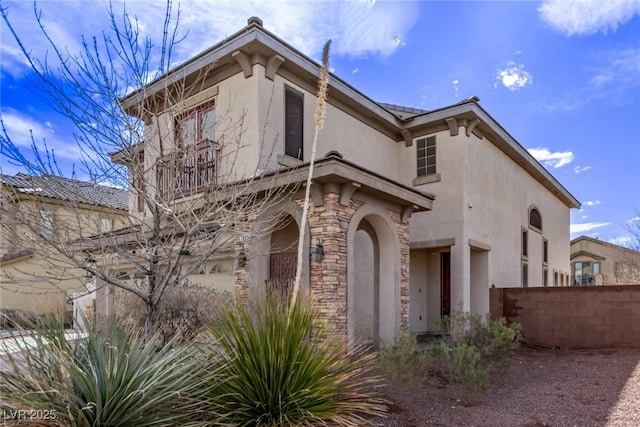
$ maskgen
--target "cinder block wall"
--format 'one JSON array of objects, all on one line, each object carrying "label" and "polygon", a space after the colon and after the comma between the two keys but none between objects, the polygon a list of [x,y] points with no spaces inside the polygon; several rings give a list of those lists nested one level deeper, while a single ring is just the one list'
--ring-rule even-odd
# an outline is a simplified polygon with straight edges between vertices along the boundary
[{"label": "cinder block wall", "polygon": [[549,347],[580,348],[640,348],[640,285],[548,288],[490,288],[490,313],[493,318],[504,317],[509,321],[519,323],[523,326],[524,343]]}]

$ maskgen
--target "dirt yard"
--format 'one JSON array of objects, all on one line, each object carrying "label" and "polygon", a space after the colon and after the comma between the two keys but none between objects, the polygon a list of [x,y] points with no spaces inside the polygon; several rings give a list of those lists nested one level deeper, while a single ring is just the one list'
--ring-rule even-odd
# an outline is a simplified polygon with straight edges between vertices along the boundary
[{"label": "dirt yard", "polygon": [[422,372],[408,385],[397,381],[390,381],[385,394],[392,403],[390,414],[384,425],[390,427],[445,426],[529,427],[556,426],[620,426],[629,427],[640,426],[640,350],[546,350],[522,347],[514,352],[511,365],[500,378],[494,378],[492,389],[484,393],[469,392],[458,386],[444,383],[426,370]]}]

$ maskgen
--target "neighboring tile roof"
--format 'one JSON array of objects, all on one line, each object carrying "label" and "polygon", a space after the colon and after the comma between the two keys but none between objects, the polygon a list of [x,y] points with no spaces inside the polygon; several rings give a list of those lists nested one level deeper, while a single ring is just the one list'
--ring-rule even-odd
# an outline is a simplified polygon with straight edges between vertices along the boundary
[{"label": "neighboring tile roof", "polygon": [[98,206],[103,206],[120,210],[127,210],[128,204],[128,194],[126,190],[119,189],[98,184],[49,175],[35,176],[20,173],[14,176],[0,174],[0,182],[4,185],[13,187],[15,191],[25,194],[36,194],[40,196],[73,202],[81,203]]}]

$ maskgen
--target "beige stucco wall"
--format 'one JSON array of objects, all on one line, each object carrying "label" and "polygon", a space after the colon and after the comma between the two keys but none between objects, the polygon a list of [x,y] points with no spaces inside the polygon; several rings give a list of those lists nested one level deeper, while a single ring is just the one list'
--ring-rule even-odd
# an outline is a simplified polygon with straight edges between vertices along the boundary
[{"label": "beige stucco wall", "polygon": [[[317,151],[318,159],[333,150],[340,152],[345,159],[395,180],[398,174],[397,161],[399,144],[348,113],[345,108],[329,99],[324,126],[319,135]],[[303,122],[304,136],[303,161],[309,161],[315,130],[315,113],[317,100],[316,93],[280,75],[276,75],[273,81],[263,77],[260,84],[261,101],[260,106],[260,130],[264,131],[262,155],[260,169],[272,170],[279,168],[278,155],[284,154],[284,103],[285,85],[302,93],[304,98],[304,117]],[[256,64],[254,76],[264,74],[264,67]]]},{"label": "beige stucco wall", "polygon": [[[418,258],[424,256],[419,250],[425,247],[427,253],[444,241],[455,242],[451,247],[451,309],[460,308],[481,314],[487,313],[489,308],[488,289],[492,284],[498,287],[521,286],[521,233],[523,228],[528,231],[528,246],[529,286],[543,286],[543,239],[548,239],[548,285],[553,285],[554,271],[568,276],[569,242],[569,208],[487,139],[479,139],[474,133],[468,138],[463,131],[452,137],[447,130],[420,135],[414,135],[415,139],[436,134],[437,171],[440,181],[415,186],[421,190],[436,194],[433,211],[413,215],[411,221],[411,240]],[[416,146],[404,148],[401,157],[405,164],[399,169],[403,182],[411,181],[415,178]],[[412,263],[421,276],[426,275],[430,288],[429,292],[439,299],[439,265],[435,264],[430,270],[427,261],[427,272],[422,271],[423,267]],[[528,214],[530,206],[535,206],[543,216],[543,233],[528,226]],[[428,317],[433,319],[433,310],[439,315],[439,307],[428,298],[427,303],[430,307]],[[418,287],[421,279],[417,277],[411,281]]]},{"label": "beige stucco wall", "polygon": [[24,216],[11,218],[2,218],[3,224],[2,238],[3,242],[3,255],[26,249],[32,250],[34,254],[13,259],[0,265],[0,307],[18,309],[40,314],[53,314],[62,316],[67,308],[67,296],[70,291],[82,292],[87,281],[84,270],[79,269],[52,246],[37,237],[23,224],[30,223],[39,228],[40,218],[40,210],[50,210],[53,214],[54,231],[56,236],[55,241],[66,241],[94,235],[99,232],[101,218],[113,220],[114,230],[124,225],[125,216],[112,209],[83,205],[75,206],[63,201],[48,199],[44,201],[26,198],[20,202],[20,209],[24,212]]}]

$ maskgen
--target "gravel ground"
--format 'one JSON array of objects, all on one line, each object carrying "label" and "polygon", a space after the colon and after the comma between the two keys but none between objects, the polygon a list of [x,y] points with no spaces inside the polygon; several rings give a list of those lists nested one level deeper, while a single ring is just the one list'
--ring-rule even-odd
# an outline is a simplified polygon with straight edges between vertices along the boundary
[{"label": "gravel ground", "polygon": [[557,426],[584,426],[631,427],[640,426],[640,349],[630,350],[613,349],[609,350],[548,350],[521,347],[514,352],[511,365],[501,376],[493,378],[493,387],[486,393],[470,392],[460,387],[444,383],[426,370],[419,373],[409,385],[389,379],[385,395],[392,403],[390,414],[383,425],[391,427],[446,426],[528,427]]}]

